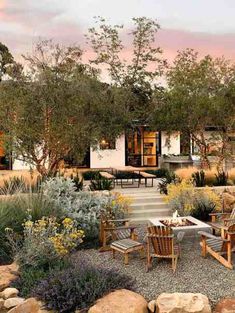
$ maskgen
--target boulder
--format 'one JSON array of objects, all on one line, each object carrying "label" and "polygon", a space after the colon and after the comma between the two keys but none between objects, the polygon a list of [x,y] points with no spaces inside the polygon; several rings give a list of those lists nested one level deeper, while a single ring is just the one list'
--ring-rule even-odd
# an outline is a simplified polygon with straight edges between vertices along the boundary
[{"label": "boulder", "polygon": [[156,301],[154,300],[150,301],[148,304],[148,308],[151,313],[155,313],[156,309]]},{"label": "boulder", "polygon": [[108,294],[96,302],[96,304],[89,309],[88,313],[148,313],[147,303],[145,299],[140,295],[134,292],[124,289],[120,290],[117,290]]},{"label": "boulder", "polygon": [[35,298],[29,298],[9,311],[7,312],[10,313],[38,313],[40,308],[40,306],[38,302]]},{"label": "boulder", "polygon": [[196,294],[190,293],[174,293],[170,294],[166,293],[162,293],[157,299],[156,302],[157,312],[160,313],[212,313],[208,298],[200,293]]},{"label": "boulder", "polygon": [[235,298],[227,298],[222,300],[216,305],[214,313],[234,313],[235,311]]},{"label": "boulder", "polygon": [[1,297],[4,299],[13,298],[18,296],[19,292],[19,290],[15,288],[8,288],[4,289],[0,294],[0,298]]},{"label": "boulder", "polygon": [[1,311],[1,310],[4,306],[4,299],[0,298],[0,313]]},{"label": "boulder", "polygon": [[23,303],[25,300],[24,298],[16,297],[12,298],[10,298],[5,300],[4,305],[5,308],[9,309],[17,306]]},{"label": "boulder", "polygon": [[18,265],[15,263],[10,264],[12,265],[6,265],[0,266],[0,291],[1,291],[10,286],[10,283],[17,278],[18,274]]}]

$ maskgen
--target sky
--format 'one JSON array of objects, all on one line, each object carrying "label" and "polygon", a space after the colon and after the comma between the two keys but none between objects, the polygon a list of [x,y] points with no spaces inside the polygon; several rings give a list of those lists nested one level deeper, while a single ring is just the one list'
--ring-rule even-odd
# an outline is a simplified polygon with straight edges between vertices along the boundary
[{"label": "sky", "polygon": [[[112,24],[124,24],[127,32],[131,29],[131,17],[147,16],[156,19],[161,26],[161,29],[156,38],[156,45],[161,47],[164,51],[164,56],[172,61],[178,50],[182,50],[186,48],[193,48],[200,52],[201,55],[210,54],[214,56],[224,56],[235,61],[235,0],[38,0],[0,0],[0,41],[7,45],[17,61],[22,53],[31,52],[34,43],[40,38],[54,39],[54,41],[66,44],[77,43],[75,44],[84,45],[84,35],[89,27],[94,24],[93,16],[100,16],[104,17]],[[87,54],[91,53],[88,48]]]}]

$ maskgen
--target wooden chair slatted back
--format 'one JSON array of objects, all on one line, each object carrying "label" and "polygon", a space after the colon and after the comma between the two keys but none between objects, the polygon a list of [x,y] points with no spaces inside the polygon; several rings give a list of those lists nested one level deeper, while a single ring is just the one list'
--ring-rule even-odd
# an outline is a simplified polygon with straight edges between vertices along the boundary
[{"label": "wooden chair slatted back", "polygon": [[[148,229],[148,234],[150,238],[154,251],[155,255],[169,256],[173,254],[173,234],[172,229],[168,227],[156,226],[149,226]],[[153,235],[152,237],[150,236]]]}]

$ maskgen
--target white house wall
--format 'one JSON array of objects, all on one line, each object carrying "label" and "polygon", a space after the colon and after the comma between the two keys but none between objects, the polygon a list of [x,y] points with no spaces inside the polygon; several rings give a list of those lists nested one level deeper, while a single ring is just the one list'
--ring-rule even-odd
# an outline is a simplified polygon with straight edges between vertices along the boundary
[{"label": "white house wall", "polygon": [[180,133],[178,132],[173,133],[170,135],[165,132],[162,132],[161,135],[161,154],[164,155],[164,154],[167,155],[172,154],[179,155],[180,153]]},{"label": "white house wall", "polygon": [[30,170],[31,168],[29,164],[19,160],[14,160],[12,165],[12,169],[15,170]]},{"label": "white house wall", "polygon": [[125,136],[123,135],[117,139],[116,142],[116,149],[112,149],[102,150],[98,149],[96,150],[90,149],[90,167],[93,168],[107,168],[117,166],[125,166]]}]

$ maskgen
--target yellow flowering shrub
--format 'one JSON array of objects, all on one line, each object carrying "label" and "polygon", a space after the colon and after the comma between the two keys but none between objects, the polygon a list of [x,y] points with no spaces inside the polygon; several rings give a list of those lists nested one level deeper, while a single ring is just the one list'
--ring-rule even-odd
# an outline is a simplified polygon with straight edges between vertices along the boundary
[{"label": "yellow flowering shrub", "polygon": [[76,227],[76,222],[70,218],[66,218],[60,223],[56,222],[56,218],[51,218],[45,217],[41,219],[34,222],[33,223],[30,219],[23,224],[24,230],[23,234],[24,236],[23,244],[21,248],[18,252],[16,257],[18,262],[22,265],[29,265],[39,267],[44,267],[51,266],[51,263],[55,262],[59,259],[63,258],[70,253],[81,243],[84,236],[84,232]]},{"label": "yellow flowering shrub", "polygon": [[192,215],[193,216],[203,220],[207,220],[210,212],[220,210],[221,206],[221,200],[219,196],[211,189],[207,187],[200,189],[194,187],[192,182],[187,180],[183,180],[176,184],[172,184],[168,185],[168,193],[165,197],[165,201],[169,204],[173,211],[178,210],[178,213],[182,216]]}]

